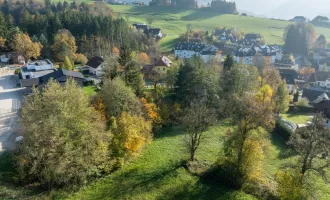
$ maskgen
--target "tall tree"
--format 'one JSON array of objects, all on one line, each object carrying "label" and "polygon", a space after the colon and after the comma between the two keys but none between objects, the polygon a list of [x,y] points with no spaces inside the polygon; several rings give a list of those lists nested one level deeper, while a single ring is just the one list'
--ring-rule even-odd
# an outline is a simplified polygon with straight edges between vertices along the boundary
[{"label": "tall tree", "polygon": [[216,120],[215,113],[213,110],[209,109],[203,101],[193,101],[187,108],[183,110],[183,114],[180,119],[181,124],[183,129],[186,134],[186,143],[185,143],[190,156],[190,161],[194,161],[196,152],[200,145],[203,139],[203,134],[207,131],[210,126],[214,124]]},{"label": "tall tree", "polygon": [[67,57],[69,56],[65,56],[64,63],[64,69],[68,70],[72,70],[73,68],[72,64],[69,58]]},{"label": "tall tree", "polygon": [[21,128],[24,134],[24,141],[20,147],[17,159],[17,164],[20,176],[24,181],[31,182],[39,181],[43,186],[50,188],[58,186],[67,186],[85,183],[89,177],[96,176],[108,165],[108,148],[109,136],[105,132],[105,124],[89,104],[89,99],[74,81],[69,79],[64,87],[54,81],[50,81],[43,90],[42,94],[36,89],[32,95],[26,97],[24,105],[22,107],[21,122]]},{"label": "tall tree", "polygon": [[322,113],[317,113],[312,120],[312,124],[306,127],[299,129],[292,134],[289,140],[288,144],[292,146],[295,151],[297,152],[300,157],[298,165],[301,174],[304,175],[312,171],[318,173],[325,180],[327,181],[326,172],[330,167],[330,159],[322,159],[322,155],[326,156],[330,155],[330,129],[326,127],[326,120]]},{"label": "tall tree", "polygon": [[22,53],[24,57],[26,62],[32,57],[34,58],[38,58],[40,55],[41,50],[42,46],[39,42],[32,42],[31,38],[26,34],[18,33],[17,35],[16,33],[13,43],[13,47],[15,51]]},{"label": "tall tree", "polygon": [[288,111],[289,107],[290,99],[289,94],[286,83],[284,80],[281,85],[278,88],[276,92],[275,103],[275,110],[278,114],[280,113],[284,113]]},{"label": "tall tree", "polygon": [[52,46],[51,47],[54,54],[55,59],[59,61],[64,61],[65,57],[67,55],[72,62],[74,60],[77,48],[75,39],[69,31],[65,29],[62,30],[59,30],[54,39],[54,42]]},{"label": "tall tree", "polygon": [[315,29],[312,24],[304,23],[297,23],[293,24],[287,25],[284,35],[285,46],[289,52],[299,53],[303,55],[308,55],[311,48],[314,43],[316,38],[316,34]]},{"label": "tall tree", "polygon": [[141,115],[142,113],[142,105],[138,98],[135,95],[133,91],[130,87],[127,87],[123,81],[119,78],[115,78],[114,80],[110,81],[111,80],[106,80],[100,92],[100,96],[102,99],[106,108],[108,118],[111,118],[112,116],[117,117],[121,115],[121,113],[125,112],[131,115]]},{"label": "tall tree", "polygon": [[231,69],[235,64],[235,62],[233,56],[229,54],[228,55],[227,53],[226,58],[224,62],[224,70],[227,71]]},{"label": "tall tree", "polygon": [[124,43],[123,43],[120,49],[118,61],[119,64],[124,67],[130,62],[132,61],[132,52],[126,42]]},{"label": "tall tree", "polygon": [[141,71],[141,67],[134,61],[130,61],[132,62],[127,63],[124,69],[124,76],[126,84],[132,88],[137,96],[142,96],[142,95],[144,91],[144,87],[143,76],[140,71]]}]

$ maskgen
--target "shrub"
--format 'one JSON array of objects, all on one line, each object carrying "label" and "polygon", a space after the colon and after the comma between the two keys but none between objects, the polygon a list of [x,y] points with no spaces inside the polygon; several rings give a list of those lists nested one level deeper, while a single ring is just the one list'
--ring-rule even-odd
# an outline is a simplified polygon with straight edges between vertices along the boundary
[{"label": "shrub", "polygon": [[288,141],[292,133],[292,130],[287,127],[279,118],[278,120],[276,120],[275,128],[275,132],[281,136],[285,141]]},{"label": "shrub", "polygon": [[302,107],[309,107],[309,100],[307,98],[303,97],[304,98],[300,98],[296,104],[297,106]]}]

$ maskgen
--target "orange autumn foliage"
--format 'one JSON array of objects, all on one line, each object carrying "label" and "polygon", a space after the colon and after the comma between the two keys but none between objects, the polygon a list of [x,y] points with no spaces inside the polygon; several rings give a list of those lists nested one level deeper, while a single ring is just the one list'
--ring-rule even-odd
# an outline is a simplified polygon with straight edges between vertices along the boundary
[{"label": "orange autumn foliage", "polygon": [[103,102],[101,98],[98,97],[94,103],[93,102],[93,106],[97,112],[98,111],[100,113],[102,121],[103,120],[107,120],[106,111],[106,107]]},{"label": "orange autumn foliage", "polygon": [[150,64],[150,59],[148,55],[146,53],[142,52],[138,54],[138,59],[141,64]]},{"label": "orange autumn foliage", "polygon": [[114,54],[119,54],[119,49],[117,47],[113,47],[112,52]]},{"label": "orange autumn foliage", "polygon": [[157,106],[153,103],[148,103],[146,99],[145,98],[141,98],[140,100],[142,103],[147,116],[147,119],[153,122],[153,124],[160,124],[161,122],[161,118],[159,114],[159,108],[157,108]]}]

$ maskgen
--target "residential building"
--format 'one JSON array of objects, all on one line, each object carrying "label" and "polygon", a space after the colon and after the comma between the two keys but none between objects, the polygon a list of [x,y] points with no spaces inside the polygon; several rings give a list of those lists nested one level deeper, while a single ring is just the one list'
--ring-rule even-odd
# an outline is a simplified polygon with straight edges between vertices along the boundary
[{"label": "residential building", "polygon": [[211,61],[215,61],[219,63],[222,61],[222,56],[220,52],[219,52],[217,47],[213,45],[209,45],[207,46],[202,50],[200,54],[205,64],[206,63],[210,63]]},{"label": "residential building", "polygon": [[289,21],[298,22],[307,22],[307,18],[306,18],[303,16],[295,16],[294,18]]},{"label": "residential building", "polygon": [[57,69],[57,70],[49,74],[39,77],[39,86],[37,87],[42,87],[51,79],[52,79],[58,82],[62,85],[64,85],[69,78],[70,78],[76,81],[78,85],[82,87],[85,81],[85,77],[79,72],[71,71],[72,70]]},{"label": "residential building", "polygon": [[89,70],[89,73],[97,76],[100,77],[104,74],[103,68],[105,65],[105,61],[102,57],[98,56],[95,56],[89,60],[86,64],[86,68],[87,66]]},{"label": "residential building", "polygon": [[319,65],[318,70],[321,71],[330,71],[330,57],[325,57],[327,58],[324,58],[318,61],[318,67]]},{"label": "residential building", "polygon": [[149,28],[145,30],[145,34],[146,34],[155,38],[162,38],[163,36],[163,34],[160,28]]},{"label": "residential building", "polygon": [[176,45],[175,50],[175,56],[179,58],[184,59],[190,58],[195,55],[199,56],[201,51],[205,48],[205,44],[189,42],[186,42],[182,43],[180,42]]},{"label": "residential building", "polygon": [[318,48],[314,50],[313,53],[313,59],[318,62],[320,60],[326,58],[330,56],[330,49],[324,48]]},{"label": "residential building", "polygon": [[309,83],[311,86],[318,87],[330,88],[330,72],[318,71],[312,74],[309,80]]},{"label": "residential building", "polygon": [[38,77],[40,77],[48,74],[54,72],[54,68],[53,63],[48,60],[36,60],[38,61],[33,61],[28,63],[26,66],[22,67],[21,68],[22,79],[40,78]]},{"label": "residential building", "polygon": [[255,65],[263,58],[264,61],[266,65],[270,65],[275,64],[276,58],[276,51],[268,46],[264,45],[256,45],[252,47],[245,47],[238,49],[239,50],[235,53],[234,54],[234,58],[237,63],[242,64]]},{"label": "residential building", "polygon": [[247,45],[252,45],[256,44],[256,42],[260,40],[260,34],[251,33],[249,34],[245,34],[244,39],[244,43]]},{"label": "residential building", "polygon": [[315,104],[320,103],[322,99],[325,99],[330,96],[330,90],[329,90],[326,88],[315,87],[312,87],[308,88],[304,88],[302,93],[302,97],[307,98],[309,100],[310,104]]},{"label": "residential building", "polygon": [[144,30],[148,29],[148,26],[144,23],[136,23],[132,25],[138,30],[141,30],[146,31]]},{"label": "residential building", "polygon": [[167,75],[167,72],[170,68],[172,64],[172,61],[168,58],[165,56],[163,56],[157,60],[151,65],[147,65],[142,68],[141,72],[144,76],[144,79],[150,79],[155,76],[164,77]]},{"label": "residential building", "polygon": [[291,93],[294,91],[296,82],[296,79],[298,79],[298,74],[296,70],[288,68],[278,68],[281,78],[286,81],[287,88],[290,94]]},{"label": "residential building", "polygon": [[8,52],[10,53],[6,53],[0,56],[0,60],[2,63],[15,64],[25,65],[25,60],[24,56],[20,53],[16,52]]}]

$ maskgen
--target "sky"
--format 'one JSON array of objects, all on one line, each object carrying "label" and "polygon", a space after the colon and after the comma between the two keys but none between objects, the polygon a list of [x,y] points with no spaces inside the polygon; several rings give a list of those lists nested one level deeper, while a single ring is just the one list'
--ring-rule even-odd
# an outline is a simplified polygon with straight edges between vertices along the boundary
[{"label": "sky", "polygon": [[290,19],[297,15],[304,16],[311,19],[318,15],[323,15],[330,16],[330,0],[235,0],[238,10],[242,10],[254,13],[257,15],[264,15],[268,17],[280,18],[285,19]]}]

